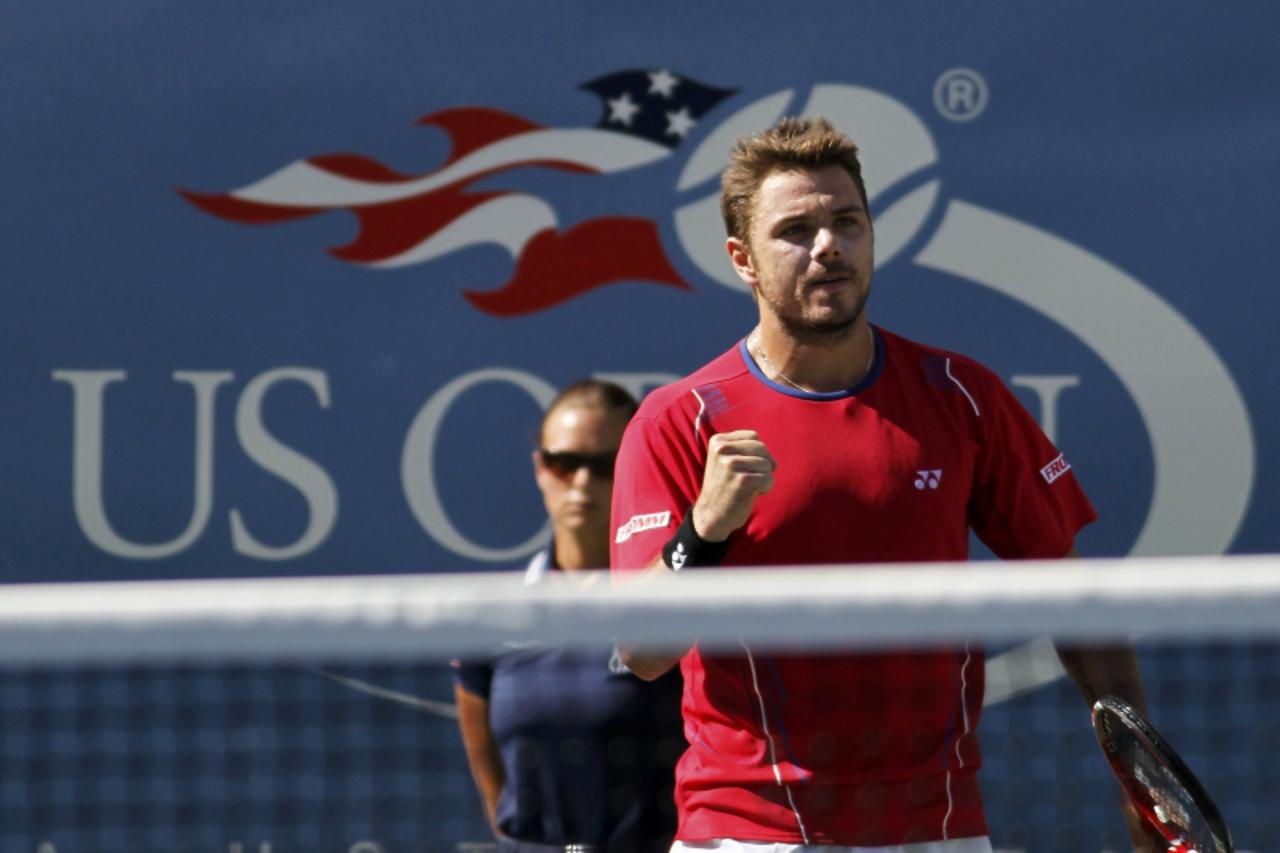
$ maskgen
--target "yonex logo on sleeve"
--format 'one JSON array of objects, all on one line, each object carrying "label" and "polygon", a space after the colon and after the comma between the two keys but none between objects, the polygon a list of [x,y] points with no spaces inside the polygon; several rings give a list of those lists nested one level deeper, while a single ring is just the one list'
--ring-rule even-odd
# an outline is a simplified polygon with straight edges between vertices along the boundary
[{"label": "yonex logo on sleeve", "polygon": [[1039,470],[1041,474],[1047,483],[1051,484],[1061,476],[1071,470],[1071,466],[1065,459],[1063,454],[1059,454],[1055,459]]},{"label": "yonex logo on sleeve", "polygon": [[671,518],[670,510],[658,513],[642,514],[634,516],[618,528],[615,539],[615,543],[622,543],[630,539],[635,534],[651,529],[667,527]]}]

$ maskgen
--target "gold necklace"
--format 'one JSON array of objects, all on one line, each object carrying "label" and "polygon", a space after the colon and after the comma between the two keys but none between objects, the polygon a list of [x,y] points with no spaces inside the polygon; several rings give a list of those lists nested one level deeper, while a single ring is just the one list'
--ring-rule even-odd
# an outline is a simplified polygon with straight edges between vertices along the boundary
[{"label": "gold necklace", "polygon": [[[768,369],[774,373],[785,383],[795,389],[810,394],[824,392],[818,392],[813,389],[805,387],[794,381],[772,363],[764,352],[757,333],[758,329],[753,331],[752,336],[756,339],[753,347],[749,338],[748,347]],[[876,348],[874,335],[868,325],[868,334],[871,346],[868,360],[865,366],[863,376],[859,380],[865,379],[871,370],[876,352]]]}]

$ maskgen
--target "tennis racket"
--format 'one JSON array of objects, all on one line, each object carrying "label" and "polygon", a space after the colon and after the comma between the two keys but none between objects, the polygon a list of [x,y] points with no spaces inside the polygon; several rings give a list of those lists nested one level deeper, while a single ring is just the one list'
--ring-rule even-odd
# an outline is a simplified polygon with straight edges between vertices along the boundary
[{"label": "tennis racket", "polygon": [[1096,702],[1092,710],[1092,722],[1099,744],[1124,790],[1137,810],[1169,843],[1170,853],[1232,853],[1233,847],[1229,830],[1217,807],[1191,771],[1168,744],[1132,706],[1113,696],[1106,696]]}]

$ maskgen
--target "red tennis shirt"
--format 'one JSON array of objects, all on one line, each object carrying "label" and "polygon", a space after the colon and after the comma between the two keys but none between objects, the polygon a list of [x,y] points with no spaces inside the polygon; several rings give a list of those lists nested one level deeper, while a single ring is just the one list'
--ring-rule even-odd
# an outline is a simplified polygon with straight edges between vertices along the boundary
[{"label": "red tennis shirt", "polygon": [[[757,499],[748,523],[732,535],[726,566],[966,560],[970,529],[1003,558],[1057,558],[1067,554],[1079,529],[1097,517],[1064,458],[994,373],[972,360],[873,328],[878,350],[871,372],[859,386],[844,392],[811,395],[765,378],[742,342],[696,373],[648,395],[623,437],[614,487],[612,564],[617,572],[651,565],[699,494],[710,435],[741,429],[755,429],[778,463],[773,490]],[[677,767],[678,838],[878,846],[968,837],[987,834],[976,776],[981,757],[975,732],[984,691],[984,661],[980,648],[795,656],[745,649],[738,657],[703,654],[696,646],[680,661],[685,683],[682,708],[689,747]]]}]

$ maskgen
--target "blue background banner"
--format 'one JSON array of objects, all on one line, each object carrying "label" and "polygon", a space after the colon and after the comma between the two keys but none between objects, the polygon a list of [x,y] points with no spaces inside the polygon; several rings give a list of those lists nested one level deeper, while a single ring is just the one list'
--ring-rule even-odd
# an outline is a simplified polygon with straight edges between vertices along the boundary
[{"label": "blue background banner", "polygon": [[[0,434],[6,469],[0,552],[6,581],[463,569],[514,563],[545,536],[528,462],[529,434],[547,390],[587,373],[626,374],[633,386],[685,372],[725,349],[752,326],[753,305],[730,278],[715,219],[705,215],[729,135],[814,104],[842,121],[862,144],[880,223],[872,319],[900,333],[975,356],[995,368],[1054,432],[1103,516],[1081,539],[1085,555],[1275,550],[1276,490],[1265,487],[1279,419],[1263,254],[1275,225],[1276,103],[1275,12],[1266,4],[1139,4],[1086,6],[815,4],[801,12],[658,4],[633,9],[564,4],[447,13],[428,4],[121,4],[10,8],[3,34],[6,189],[3,197],[5,408]],[[629,70],[634,104],[659,118],[654,143],[609,120],[608,99],[581,86]],[[224,199],[288,167],[319,160],[336,170],[294,174],[239,217],[209,213],[179,191]],[[672,126],[694,82],[733,93],[701,101]],[[530,288],[520,299],[481,301],[516,279],[518,257]],[[506,137],[492,110],[546,129]],[[447,159],[467,133],[486,162]],[[589,242],[615,269],[593,271],[577,250]],[[291,205],[309,215],[245,225]],[[410,249],[434,236],[430,258],[415,261]],[[658,70],[674,83],[643,85]],[[483,193],[494,199],[454,216]]]},{"label": "blue background banner", "polygon": [[1273,323],[1280,293],[1265,284],[1280,218],[1274,184],[1280,165],[1280,7],[1266,3],[823,3],[757,8],[741,3],[324,3],[6,3],[1,30],[0,271],[7,309],[1,315],[0,576],[5,582],[446,571],[513,567],[548,536],[529,461],[534,426],[555,388],[591,373],[646,391],[715,357],[751,329],[755,309],[724,258],[714,199],[729,140],[792,112],[825,112],[861,143],[877,229],[878,268],[869,315],[888,330],[976,357],[997,371],[1063,448],[1102,516],[1078,541],[1084,556],[1280,551],[1280,491],[1272,487],[1280,430]]}]

